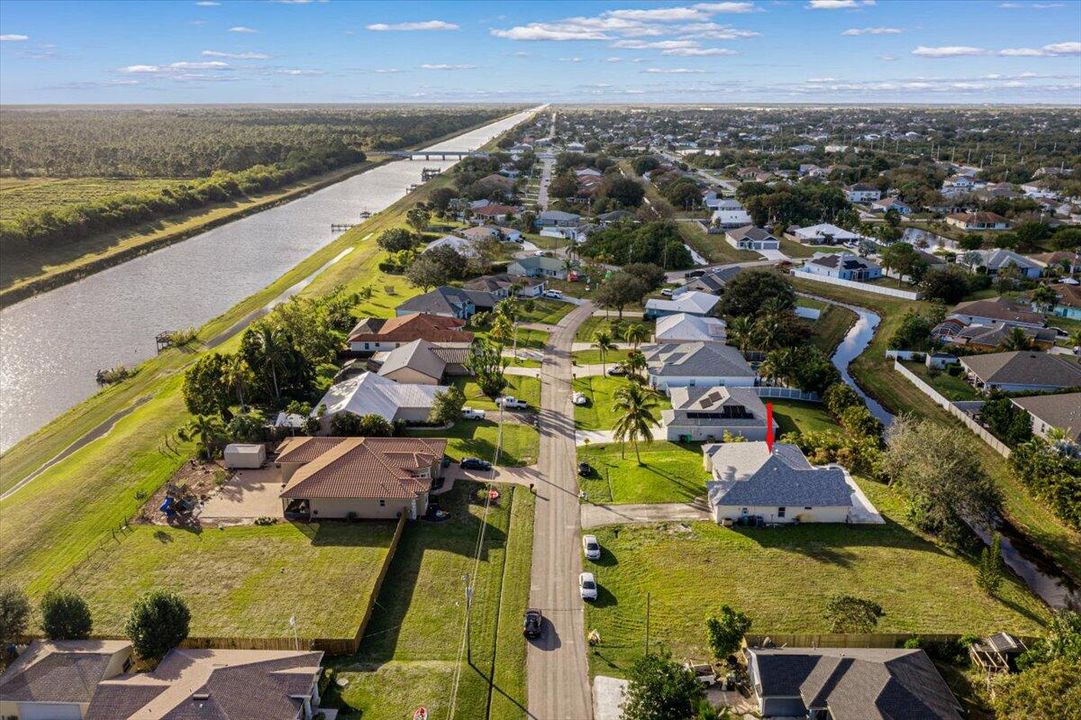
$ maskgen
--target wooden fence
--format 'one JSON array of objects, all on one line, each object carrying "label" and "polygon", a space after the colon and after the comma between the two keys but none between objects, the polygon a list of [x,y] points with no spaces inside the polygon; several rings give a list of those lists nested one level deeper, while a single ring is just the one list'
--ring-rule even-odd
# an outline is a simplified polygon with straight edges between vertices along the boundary
[{"label": "wooden fence", "polygon": [[[763,633],[744,636],[744,644],[749,647],[761,647],[767,637],[774,647],[803,648],[900,648],[908,640],[918,638],[922,643],[933,644],[956,641],[962,638],[962,634],[934,633],[853,633],[849,634],[833,633],[812,634],[782,633],[772,634]],[[1030,637],[1020,639],[1028,646],[1037,639]]]},{"label": "wooden fence", "polygon": [[983,427],[966,412],[955,404],[950,401],[896,360],[895,359],[894,368],[937,404],[959,419],[971,430],[997,452],[1007,458],[1011,456],[1011,450],[991,433]]}]

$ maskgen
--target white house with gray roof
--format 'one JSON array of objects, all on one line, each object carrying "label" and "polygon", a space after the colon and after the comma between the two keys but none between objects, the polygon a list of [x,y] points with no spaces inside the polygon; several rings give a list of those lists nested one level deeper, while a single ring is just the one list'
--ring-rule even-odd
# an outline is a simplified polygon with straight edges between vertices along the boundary
[{"label": "white house with gray roof", "polygon": [[674,387],[753,387],[757,376],[737,348],[717,342],[676,342],[642,346],[641,351],[646,359],[650,385],[663,393]]},{"label": "white house with gray roof", "polygon": [[779,240],[766,230],[752,225],[748,226],[727,230],[725,234],[726,241],[736,249],[757,250],[779,250]]},{"label": "white house with gray roof", "polygon": [[986,394],[996,390],[1006,392],[1042,392],[1081,387],[1081,363],[1064,355],[1033,351],[1011,351],[962,357],[960,362],[970,382]]},{"label": "white house with gray roof", "polygon": [[1081,446],[1081,392],[1054,395],[1043,395],[1027,397],[1013,398],[1012,402],[1029,413],[1032,420],[1033,434],[1047,438],[1053,430],[1062,430],[1066,435],[1066,439],[1075,446]]},{"label": "white house with gray roof", "polygon": [[659,318],[656,322],[654,340],[659,343],[700,341],[707,342],[726,342],[726,322],[718,318],[698,316],[686,313],[677,313]]},{"label": "white house with gray roof", "polygon": [[[753,388],[723,387],[674,387],[669,390],[672,408],[661,413],[661,424],[665,431],[667,440],[674,442],[714,442],[722,440],[726,434],[742,437],[748,440],[764,440],[767,434],[765,406]],[[779,427],[774,419],[775,430]]]},{"label": "white house with gray roof", "polygon": [[867,511],[863,499],[853,500],[856,488],[844,470],[838,466],[813,467],[796,445],[775,442],[772,454],[765,442],[736,442],[703,445],[704,467],[713,477],[707,484],[708,502],[715,521],[719,523],[734,522],[757,516],[769,523],[785,524],[795,522],[839,523],[855,521]]},{"label": "white house with gray roof", "polygon": [[670,315],[683,314],[699,316],[705,316],[716,306],[720,299],[718,296],[694,290],[682,293],[670,299],[652,298],[646,301],[644,317],[648,319],[665,317]]}]

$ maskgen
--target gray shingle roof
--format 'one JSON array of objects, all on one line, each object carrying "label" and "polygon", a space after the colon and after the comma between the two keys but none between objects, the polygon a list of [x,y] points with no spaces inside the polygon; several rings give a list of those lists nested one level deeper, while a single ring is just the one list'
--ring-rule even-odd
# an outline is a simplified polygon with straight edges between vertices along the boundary
[{"label": "gray shingle roof", "polygon": [[397,310],[402,311],[436,314],[443,313],[457,314],[468,302],[472,302],[478,311],[491,309],[497,302],[496,298],[490,292],[466,290],[450,286],[442,286],[427,293],[413,297],[399,305]]},{"label": "gray shingle roof", "polygon": [[754,377],[755,373],[737,348],[714,342],[693,342],[691,343],[671,343],[643,346],[642,351],[646,358],[650,375],[661,377]]},{"label": "gray shingle roof", "polygon": [[1015,351],[962,357],[960,362],[983,382],[998,385],[1027,385],[1063,388],[1081,386],[1081,364],[1059,355],[1033,351]]},{"label": "gray shingle roof", "polygon": [[37,640],[0,675],[0,699],[15,701],[85,703],[89,702],[97,685],[104,677],[113,656],[119,652],[126,652],[131,645],[124,641],[72,641],[48,642]]},{"label": "gray shingle roof", "polygon": [[1065,431],[1076,442],[1081,442],[1081,392],[1075,393],[1014,398],[1013,402],[1043,422],[1051,426]]},{"label": "gray shingle roof", "polygon": [[781,649],[747,649],[746,654],[756,668],[763,695],[769,697],[801,697],[807,709],[828,709],[832,720],[959,720],[958,703],[926,654],[921,650],[850,648],[823,648],[817,649],[785,648]]},{"label": "gray shingle roof", "polygon": [[715,481],[708,483],[710,500],[713,505],[726,505],[804,507],[843,507],[852,505],[851,490],[845,480],[844,472],[838,468],[802,468],[791,465],[781,455],[772,455],[750,476],[743,480]]}]

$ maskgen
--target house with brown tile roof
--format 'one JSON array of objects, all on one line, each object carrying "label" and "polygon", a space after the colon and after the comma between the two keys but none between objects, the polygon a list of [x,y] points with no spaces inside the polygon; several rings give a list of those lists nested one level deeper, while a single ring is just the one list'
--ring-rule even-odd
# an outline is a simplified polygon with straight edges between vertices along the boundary
[{"label": "house with brown tile roof", "polygon": [[462,330],[466,323],[463,319],[416,313],[411,313],[384,320],[370,318],[362,319],[352,330],[347,341],[351,350],[355,352],[383,352],[390,351],[416,340],[423,340],[436,345],[453,346],[469,346],[474,338],[473,333]]},{"label": "house with brown tile roof", "polygon": [[1007,230],[1010,226],[1008,219],[993,212],[977,212],[973,213],[957,213],[951,214],[946,217],[947,224],[967,232],[978,231],[990,231]]},{"label": "house with brown tile roof", "polygon": [[323,652],[240,650],[176,649],[169,652],[151,673],[128,673],[133,652],[129,641],[102,641],[98,640],[51,642],[36,640],[0,675],[0,718],[81,718],[85,720],[310,720],[320,712],[319,679]]},{"label": "house with brown tile roof", "polygon": [[447,441],[442,439],[354,437],[335,437],[323,438],[291,437],[279,446],[275,465],[281,469],[281,480],[284,488],[280,495],[286,517],[308,520],[349,518],[391,520],[403,515],[413,520],[426,513],[433,479],[440,478]]}]

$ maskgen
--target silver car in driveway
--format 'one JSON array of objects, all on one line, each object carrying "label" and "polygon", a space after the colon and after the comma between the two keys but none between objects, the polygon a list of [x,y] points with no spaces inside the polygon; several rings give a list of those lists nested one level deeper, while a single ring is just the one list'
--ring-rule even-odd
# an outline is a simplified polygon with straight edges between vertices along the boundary
[{"label": "silver car in driveway", "polygon": [[590,560],[599,560],[601,556],[601,547],[595,535],[585,535],[583,538],[583,549],[586,558]]}]

